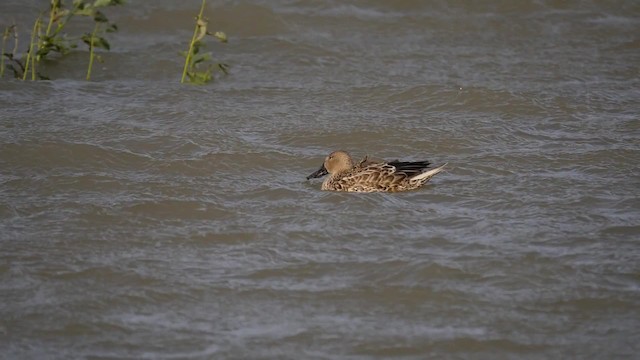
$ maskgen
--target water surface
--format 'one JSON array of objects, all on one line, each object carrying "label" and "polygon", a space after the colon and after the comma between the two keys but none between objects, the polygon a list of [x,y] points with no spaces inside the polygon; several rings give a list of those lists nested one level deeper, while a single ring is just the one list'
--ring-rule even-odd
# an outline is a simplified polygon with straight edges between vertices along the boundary
[{"label": "water surface", "polygon": [[[52,81],[23,82],[4,77],[0,85],[0,358],[10,359],[129,358],[251,359],[486,358],[633,358],[640,348],[640,202],[640,120],[640,6],[634,1],[567,2],[539,1],[523,4],[495,0],[472,5],[465,1],[223,1],[207,6],[212,29],[228,32],[229,44],[207,43],[215,58],[231,65],[231,74],[203,87],[179,85],[182,58],[200,1],[133,1],[107,13],[120,27],[90,83],[83,80],[88,55],[83,48],[44,66]],[[451,165],[421,190],[396,194],[349,194],[321,192],[319,182],[304,181],[335,148],[391,159],[426,160]],[[23,46],[34,17],[47,1],[5,1],[0,7],[0,24],[19,23]]]}]

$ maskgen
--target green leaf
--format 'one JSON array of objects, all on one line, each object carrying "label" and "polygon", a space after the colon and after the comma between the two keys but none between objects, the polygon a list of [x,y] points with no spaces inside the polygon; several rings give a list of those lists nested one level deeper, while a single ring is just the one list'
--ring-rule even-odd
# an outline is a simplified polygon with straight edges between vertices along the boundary
[{"label": "green leaf", "polygon": [[187,72],[187,75],[189,79],[189,82],[196,85],[203,85],[212,80],[212,74],[210,69],[206,71],[199,71]]},{"label": "green leaf", "polygon": [[230,74],[229,73],[229,65],[222,63],[218,63],[217,65],[220,70],[226,75]]},{"label": "green leaf", "polygon": [[222,42],[225,43],[228,41],[227,36],[224,32],[218,31],[214,33],[213,36]]},{"label": "green leaf", "polygon": [[93,4],[93,7],[99,7],[112,6],[121,5],[125,3],[125,1],[123,0],[95,0]]},{"label": "green leaf", "polygon": [[104,23],[108,22],[108,20],[106,16],[101,12],[100,11],[96,11],[93,17],[94,17],[94,21]]},{"label": "green leaf", "polygon": [[207,33],[207,21],[203,19],[198,19],[197,22],[197,26],[198,32],[196,38],[196,40],[201,40]]},{"label": "green leaf", "polygon": [[200,50],[201,44],[199,41],[196,41],[193,46],[192,49],[192,53],[193,55],[198,54]]},{"label": "green leaf", "polygon": [[107,40],[102,37],[97,36],[93,37],[89,34],[84,34],[81,38],[83,42],[89,46],[93,46],[95,48],[102,48],[108,50],[110,50],[110,45]]},{"label": "green leaf", "polygon": [[111,5],[112,1],[113,0],[95,0],[93,4],[94,7],[103,7]]},{"label": "green leaf", "polygon": [[40,59],[44,57],[50,52],[51,48],[49,47],[43,47],[39,49],[36,54],[39,60]]},{"label": "green leaf", "polygon": [[95,47],[104,48],[102,49],[110,50],[110,45],[106,39],[102,37],[97,37],[97,43],[94,44]]},{"label": "green leaf", "polygon": [[62,18],[66,16],[71,12],[67,9],[62,10],[58,9],[55,13],[55,14],[52,20],[54,22],[56,22]]},{"label": "green leaf", "polygon": [[210,53],[206,53],[204,54],[198,55],[193,57],[193,61],[192,59],[194,65],[203,62],[212,60],[211,59],[211,55]]},{"label": "green leaf", "polygon": [[85,7],[87,8],[77,8],[74,12],[75,15],[84,16],[93,16],[94,14],[94,9],[90,7]]},{"label": "green leaf", "polygon": [[117,32],[118,28],[116,24],[112,24],[108,27],[107,27],[105,31],[108,33]]}]

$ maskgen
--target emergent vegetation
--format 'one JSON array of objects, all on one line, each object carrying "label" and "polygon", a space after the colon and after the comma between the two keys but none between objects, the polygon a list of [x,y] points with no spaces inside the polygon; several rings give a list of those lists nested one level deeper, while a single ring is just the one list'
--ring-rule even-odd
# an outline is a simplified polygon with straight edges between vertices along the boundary
[{"label": "emergent vegetation", "polygon": [[225,33],[219,31],[212,33],[207,30],[208,23],[208,19],[203,16],[206,0],[202,0],[201,10],[196,18],[196,23],[193,35],[189,47],[188,51],[180,53],[185,57],[185,61],[181,79],[181,83],[187,81],[193,84],[201,85],[213,80],[213,72],[217,69],[226,74],[228,73],[228,65],[222,63],[210,64],[212,57],[211,53],[200,53],[201,48],[204,47],[203,40],[206,35],[210,35],[223,43],[227,43],[227,37]]},{"label": "emergent vegetation", "polygon": [[[5,68],[5,54],[12,54],[17,51],[17,39],[16,26],[12,25],[5,28],[3,32],[2,41],[2,46],[0,54],[0,78],[2,78],[4,74]],[[10,53],[6,53],[6,47],[7,41],[12,34],[14,38],[14,50]],[[12,55],[7,57],[12,61]]]},{"label": "emergent vegetation", "polygon": [[[50,9],[39,14],[31,27],[28,49],[22,57],[18,56],[18,26],[14,24],[6,27],[2,35],[2,47],[0,55],[0,79],[4,76],[5,69],[11,70],[15,78],[26,80],[49,79],[41,73],[42,63],[50,54],[55,53],[59,54],[58,60],[73,49],[77,48],[80,41],[88,47],[89,56],[85,80],[91,80],[93,66],[95,61],[103,62],[98,49],[109,51],[111,46],[105,37],[106,33],[114,32],[118,30],[117,26],[109,21],[103,12],[103,8],[124,4],[124,0],[71,0],[71,7],[66,7],[64,0],[50,0]],[[201,8],[195,19],[195,28],[187,51],[180,52],[185,58],[181,79],[181,83],[204,84],[213,80],[214,72],[219,71],[228,74],[228,65],[223,63],[213,63],[211,52],[203,53],[204,39],[208,34],[223,43],[227,43],[227,35],[219,30],[213,33],[208,31],[208,19],[203,16],[206,5],[206,0],[202,0]],[[93,21],[93,29],[81,35],[70,35],[64,31],[67,26],[74,17],[87,17]],[[14,45],[9,49],[11,38]]]},{"label": "emergent vegetation", "polygon": [[[72,0],[72,8],[66,9],[62,0],[51,0],[46,28],[43,29],[43,20],[44,12],[37,17],[32,28],[28,51],[24,57],[20,59],[16,58],[18,39],[16,24],[6,28],[3,34],[2,51],[2,62],[0,66],[0,76],[4,74],[5,64],[5,58],[11,62],[6,66],[13,71],[15,77],[25,80],[30,76],[31,80],[48,78],[39,73],[38,69],[40,64],[50,53],[54,52],[63,55],[67,54],[72,48],[76,48],[78,40],[82,40],[89,47],[89,58],[86,79],[90,80],[92,67],[94,60],[102,61],[101,57],[95,52],[96,48],[110,50],[110,45],[103,35],[104,33],[116,31],[118,27],[110,22],[101,10],[104,7],[124,4],[124,0]],[[79,37],[68,36],[63,30],[74,16],[81,16],[90,17],[94,23],[93,31],[86,33]],[[15,46],[11,52],[5,51],[6,41],[13,34]]]}]

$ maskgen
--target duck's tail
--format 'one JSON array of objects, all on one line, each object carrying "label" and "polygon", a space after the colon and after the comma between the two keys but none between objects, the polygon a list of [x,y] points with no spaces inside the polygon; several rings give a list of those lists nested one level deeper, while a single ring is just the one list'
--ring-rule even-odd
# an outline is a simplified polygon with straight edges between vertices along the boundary
[{"label": "duck's tail", "polygon": [[431,169],[427,171],[414,176],[414,177],[410,178],[410,181],[415,182],[419,182],[422,184],[426,183],[428,181],[434,176],[444,170],[444,169],[447,164],[448,163],[446,163],[442,165],[433,169]]}]

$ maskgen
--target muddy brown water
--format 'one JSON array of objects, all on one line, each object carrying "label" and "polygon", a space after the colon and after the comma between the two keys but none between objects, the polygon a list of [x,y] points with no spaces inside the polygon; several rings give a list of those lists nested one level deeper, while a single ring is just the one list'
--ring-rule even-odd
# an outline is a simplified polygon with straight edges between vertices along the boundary
[{"label": "muddy brown water", "polygon": [[[88,56],[83,48],[44,66],[52,81],[23,82],[4,77],[0,84],[0,359],[216,359],[633,358],[640,349],[640,4],[635,1],[484,1],[237,1],[211,2],[206,11],[213,29],[227,32],[230,44],[207,43],[215,58],[231,65],[231,74],[203,87],[179,85],[182,57],[200,1],[135,1],[107,12],[121,30],[109,37],[112,49],[97,66],[91,82],[82,81]],[[320,192],[320,182],[304,180],[335,148],[384,158],[449,162],[448,170],[418,191],[396,194],[349,194]],[[34,17],[48,1],[4,1],[0,7],[0,24],[21,23],[21,43],[24,47]]]}]

